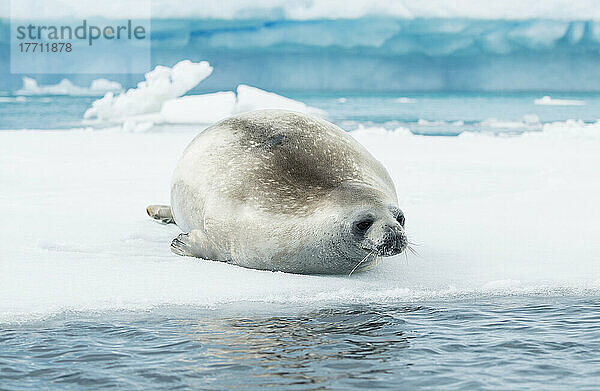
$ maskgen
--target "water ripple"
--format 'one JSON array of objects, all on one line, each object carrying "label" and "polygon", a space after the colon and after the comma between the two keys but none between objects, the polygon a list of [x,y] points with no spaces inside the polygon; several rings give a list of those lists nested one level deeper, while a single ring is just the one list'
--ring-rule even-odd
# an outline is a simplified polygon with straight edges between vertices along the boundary
[{"label": "water ripple", "polygon": [[600,380],[600,321],[598,300],[594,298],[530,298],[497,299],[487,303],[448,302],[414,306],[368,305],[296,311],[280,315],[225,315],[228,311],[184,310],[175,314],[169,310],[140,314],[116,314],[77,319],[55,319],[0,329],[0,385],[9,389],[149,389],[153,388],[256,389],[267,387],[293,389],[398,389],[431,388],[453,390],[478,389],[593,389]]}]

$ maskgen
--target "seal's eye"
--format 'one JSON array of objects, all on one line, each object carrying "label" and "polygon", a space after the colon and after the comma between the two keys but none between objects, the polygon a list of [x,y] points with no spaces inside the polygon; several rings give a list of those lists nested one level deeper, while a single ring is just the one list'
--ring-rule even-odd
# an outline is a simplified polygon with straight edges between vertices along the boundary
[{"label": "seal's eye", "polygon": [[400,213],[397,217],[396,219],[403,228],[405,224],[405,218],[403,214],[404,213]]},{"label": "seal's eye", "polygon": [[359,231],[363,231],[363,232],[369,229],[373,223],[373,221],[371,220],[363,220],[356,223],[356,227]]}]

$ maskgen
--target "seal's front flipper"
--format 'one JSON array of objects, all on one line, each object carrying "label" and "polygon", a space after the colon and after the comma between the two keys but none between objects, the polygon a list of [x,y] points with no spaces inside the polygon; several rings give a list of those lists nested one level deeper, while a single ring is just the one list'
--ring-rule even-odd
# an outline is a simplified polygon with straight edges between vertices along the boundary
[{"label": "seal's front flipper", "polygon": [[175,224],[175,223],[170,206],[162,205],[151,205],[146,208],[147,213],[151,217],[156,221],[162,224]]},{"label": "seal's front flipper", "polygon": [[178,255],[196,257],[211,260],[219,260],[216,254],[211,243],[203,232],[198,230],[193,230],[189,233],[182,233],[172,241],[171,246],[172,252]]},{"label": "seal's front flipper", "polygon": [[193,247],[193,243],[190,238],[190,234],[186,233],[182,233],[171,242],[171,251],[177,255],[186,256],[190,256],[194,257]]}]

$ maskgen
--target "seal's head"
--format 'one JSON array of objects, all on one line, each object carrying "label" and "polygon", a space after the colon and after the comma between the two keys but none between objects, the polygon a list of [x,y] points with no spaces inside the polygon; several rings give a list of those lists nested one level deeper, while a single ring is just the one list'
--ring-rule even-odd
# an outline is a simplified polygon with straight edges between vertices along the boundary
[{"label": "seal's head", "polygon": [[380,191],[367,186],[353,186],[338,189],[334,198],[338,212],[337,223],[333,229],[337,231],[332,242],[333,252],[347,261],[339,264],[345,265],[340,272],[346,273],[367,268],[379,256],[392,256],[402,253],[408,245],[408,240],[404,229],[405,221],[404,213],[398,208],[396,201]]},{"label": "seal's head", "polygon": [[369,252],[373,252],[378,255],[385,256],[392,256],[400,253],[407,247],[407,238],[404,230],[405,218],[403,213],[400,209],[393,205],[382,206],[376,207],[360,208],[357,212],[350,216],[346,224],[350,235],[359,249]]}]

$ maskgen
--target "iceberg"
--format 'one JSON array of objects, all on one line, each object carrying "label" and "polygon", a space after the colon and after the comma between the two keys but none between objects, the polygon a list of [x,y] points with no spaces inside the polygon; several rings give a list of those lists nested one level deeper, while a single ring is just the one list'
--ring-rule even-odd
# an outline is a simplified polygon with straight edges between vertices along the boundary
[{"label": "iceberg", "polygon": [[160,112],[161,120],[168,123],[179,124],[208,124],[215,123],[232,115],[235,110],[236,104],[236,97],[235,93],[231,91],[208,94],[185,96],[167,101],[163,104]]},{"label": "iceberg", "polygon": [[282,109],[306,113],[318,116],[324,116],[325,112],[317,108],[310,107],[302,103],[277,94],[246,85],[239,85],[237,88],[237,100],[235,109],[235,113],[239,113],[262,109]]},{"label": "iceberg", "polygon": [[158,66],[153,70],[145,74],[145,81],[138,83],[137,88],[133,88],[116,96],[110,92],[100,99],[94,102],[92,106],[84,114],[85,119],[95,118],[105,121],[117,121],[138,115],[160,111],[162,105],[165,101],[179,97],[183,95],[212,73],[213,69],[206,60],[195,64],[187,59],[179,62],[172,67]]},{"label": "iceberg", "polygon": [[301,112],[323,117],[327,114],[322,110],[308,106],[301,102],[267,91],[246,85],[239,85],[236,91],[222,91],[214,93],[182,96],[195,87],[211,73],[213,69],[208,62],[193,63],[184,59],[171,68],[160,66],[146,74],[146,80],[138,83],[138,87],[116,96],[110,92],[100,99],[96,100],[84,114],[84,124],[110,125],[121,124],[123,130],[136,132],[149,130],[159,124],[211,124],[235,114],[258,109],[283,109]]},{"label": "iceberg", "polygon": [[283,109],[306,113],[323,117],[327,114],[322,110],[308,106],[301,102],[270,92],[254,87],[243,85],[237,87],[237,94],[231,91],[223,91],[209,94],[189,95],[163,102],[158,122],[174,124],[210,124],[215,123],[232,115],[249,111],[263,109]]},{"label": "iceberg", "polygon": [[23,87],[15,92],[16,95],[62,95],[85,96],[93,96],[102,95],[108,92],[115,92],[122,91],[123,87],[120,83],[101,78],[93,80],[89,88],[76,86],[69,79],[62,79],[58,84],[52,85],[39,85],[35,79],[27,77],[23,77]]},{"label": "iceberg", "polygon": [[[555,12],[540,12],[540,17],[526,17],[536,13],[524,6],[526,13],[502,12],[500,7],[454,7],[454,12],[448,12],[448,6],[430,7],[430,12],[417,17],[379,11],[377,7],[356,5],[360,11],[348,18],[335,18],[335,11],[320,18],[302,17],[291,9],[313,9],[312,2],[299,2],[296,7],[284,5],[274,9],[259,3],[254,11],[238,5],[241,13],[233,13],[224,18],[183,15],[170,19],[158,18],[152,20],[152,64],[174,64],[184,55],[195,55],[220,67],[218,76],[206,81],[195,93],[233,90],[241,83],[275,91],[388,91],[397,94],[403,91],[497,91],[501,90],[572,91],[600,91],[600,68],[598,64],[600,41],[600,20],[591,17],[596,11],[586,10],[584,18],[574,18],[565,10],[578,7],[556,7]],[[10,34],[0,35],[0,68],[9,69]],[[0,80],[0,89],[12,90],[21,77],[5,72]],[[134,87],[137,77],[113,76],[126,87]],[[72,75],[73,82],[90,84],[85,75]],[[9,22],[0,20],[0,30],[10,31]],[[55,75],[44,75],[45,80],[54,80]],[[211,10],[229,7],[210,6]],[[460,14],[470,15],[464,19]]]},{"label": "iceberg", "polygon": [[[153,53],[167,59],[173,46],[187,52],[210,53],[206,59],[215,64],[224,64],[219,77],[207,81],[204,87],[211,90],[231,89],[241,81],[269,90],[389,91],[482,91],[514,90],[595,91],[600,90],[600,70],[597,66],[600,41],[600,22],[596,20],[540,19],[478,19],[475,14],[468,18],[400,18],[369,14],[353,19],[326,18],[311,20],[287,20],[280,16],[249,18],[238,15],[235,24],[227,20],[180,19],[153,25]],[[573,64],[577,64],[578,72],[573,72]],[[175,34],[172,25],[179,25]],[[232,61],[240,57],[244,61]],[[265,68],[267,72],[255,72]]]},{"label": "iceberg", "polygon": [[[410,19],[428,18],[489,19],[538,19],[543,18],[559,20],[569,19],[580,20],[600,19],[600,12],[594,2],[580,2],[575,4],[561,0],[548,0],[541,2],[533,0],[511,0],[486,3],[474,0],[462,0],[451,3],[441,0],[420,1],[416,0],[376,0],[368,2],[356,0],[300,1],[278,0],[243,1],[229,2],[221,4],[208,0],[192,1],[184,7],[174,7],[171,0],[152,0],[152,12],[156,17],[167,18],[183,18],[237,20],[244,18],[279,18],[285,20],[301,21],[331,19],[357,19],[369,16],[387,16]],[[114,17],[110,7],[94,7],[91,11],[89,5],[75,1],[67,1],[64,7],[33,9],[27,9],[27,16],[59,17],[73,14],[84,17],[93,13],[94,16]],[[142,7],[137,13],[134,8],[128,11],[129,17],[147,17],[146,12]],[[4,13],[0,9],[0,16],[10,16]]]}]

